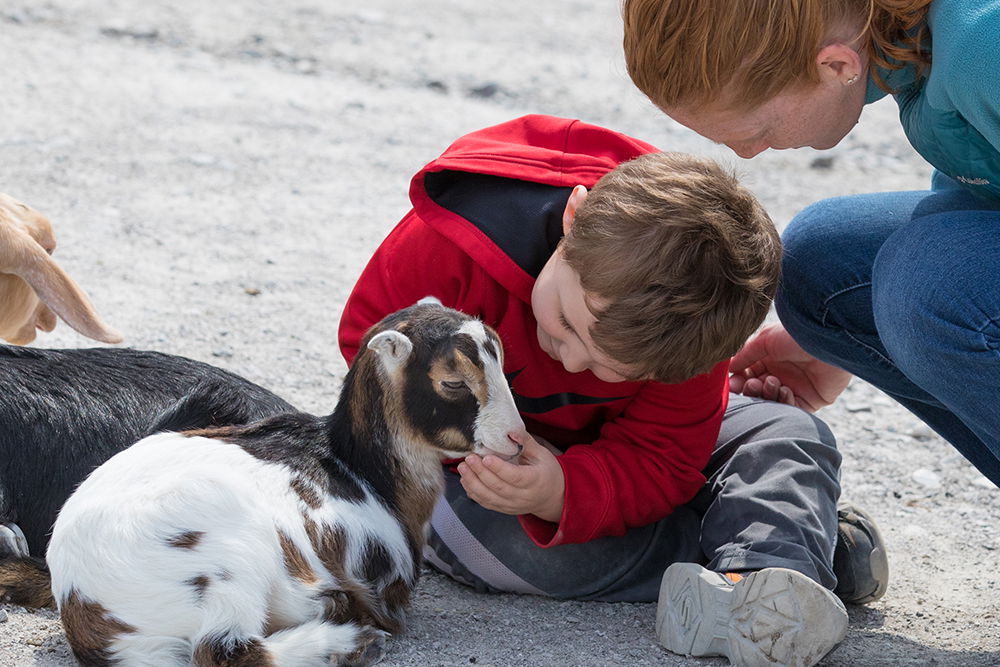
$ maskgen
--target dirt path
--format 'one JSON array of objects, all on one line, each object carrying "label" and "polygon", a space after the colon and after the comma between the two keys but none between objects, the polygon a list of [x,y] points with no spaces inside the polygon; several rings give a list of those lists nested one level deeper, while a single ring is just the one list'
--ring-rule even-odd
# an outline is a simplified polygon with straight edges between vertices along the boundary
[{"label": "dirt path", "polygon": [[[371,250],[406,209],[409,176],[462,133],[532,111],[578,117],[641,137],[663,148],[703,153],[736,165],[782,227],[798,209],[825,195],[926,186],[930,169],[911,152],[896,126],[892,102],[875,104],[852,136],[834,151],[774,153],[745,162],[678,127],[653,109],[626,79],[621,58],[617,3],[592,0],[509,0],[503,3],[370,0],[358,2],[223,0],[53,1],[4,3],[0,10],[4,63],[0,116],[0,188],[46,212],[56,224],[61,262],[84,284],[108,321],[127,334],[127,345],[192,356],[234,370],[314,412],[331,408],[345,369],[335,344],[340,307]],[[1000,665],[1000,493],[918,421],[861,382],[824,414],[843,444],[845,493],[876,515],[889,543],[894,582],[883,602],[851,611],[851,633],[825,665]],[[697,665],[659,649],[653,636],[654,605],[558,602],[530,597],[476,595],[432,574],[421,581],[408,634],[392,642],[386,665]],[[72,665],[55,617],[0,606],[0,665]],[[49,347],[90,345],[63,325],[37,343]]]}]

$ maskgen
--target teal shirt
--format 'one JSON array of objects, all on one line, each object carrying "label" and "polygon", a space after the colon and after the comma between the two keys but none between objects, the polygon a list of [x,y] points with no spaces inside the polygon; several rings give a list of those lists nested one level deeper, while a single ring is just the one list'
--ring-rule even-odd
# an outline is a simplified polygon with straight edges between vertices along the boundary
[{"label": "teal shirt", "polygon": [[[928,19],[932,42],[932,66],[920,80],[916,80],[913,66],[894,71],[880,70],[886,82],[894,89],[904,131],[913,148],[935,168],[977,193],[988,198],[1000,200],[1000,0],[937,0],[931,4]],[[869,79],[866,104],[887,95]]]}]

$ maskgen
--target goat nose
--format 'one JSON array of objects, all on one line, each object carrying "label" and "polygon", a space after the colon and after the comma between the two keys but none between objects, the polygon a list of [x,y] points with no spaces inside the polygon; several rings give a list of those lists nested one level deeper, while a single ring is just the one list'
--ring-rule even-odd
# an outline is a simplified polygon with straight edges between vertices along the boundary
[{"label": "goat nose", "polygon": [[509,431],[507,435],[508,439],[521,448],[521,442],[531,437],[527,429],[522,427],[517,429]]}]

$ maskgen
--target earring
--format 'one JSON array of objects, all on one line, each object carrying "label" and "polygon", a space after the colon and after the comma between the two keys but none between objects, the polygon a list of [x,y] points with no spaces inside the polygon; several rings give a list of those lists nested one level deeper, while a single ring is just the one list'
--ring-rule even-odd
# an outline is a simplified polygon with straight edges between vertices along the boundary
[{"label": "earring", "polygon": [[845,82],[845,85],[852,85],[857,82],[858,78],[859,78],[857,74],[855,74],[849,79]]}]

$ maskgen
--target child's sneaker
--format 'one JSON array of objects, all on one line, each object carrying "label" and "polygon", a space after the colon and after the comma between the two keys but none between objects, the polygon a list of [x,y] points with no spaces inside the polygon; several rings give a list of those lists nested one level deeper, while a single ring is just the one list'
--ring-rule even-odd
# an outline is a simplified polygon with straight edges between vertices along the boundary
[{"label": "child's sneaker", "polygon": [[879,599],[887,590],[889,579],[889,569],[885,546],[880,533],[871,517],[865,512],[852,504],[844,502],[838,505],[838,534],[833,563],[833,569],[838,581],[834,593],[844,602],[850,604],[865,604]]},{"label": "child's sneaker", "polygon": [[725,656],[734,664],[749,667],[783,665],[795,667],[811,667],[844,638],[849,622],[844,605],[832,592],[800,573],[785,568],[768,568],[743,575],[716,573],[693,563],[676,563],[667,568],[661,584],[655,629],[660,642],[668,649],[676,653],[695,656]]}]

